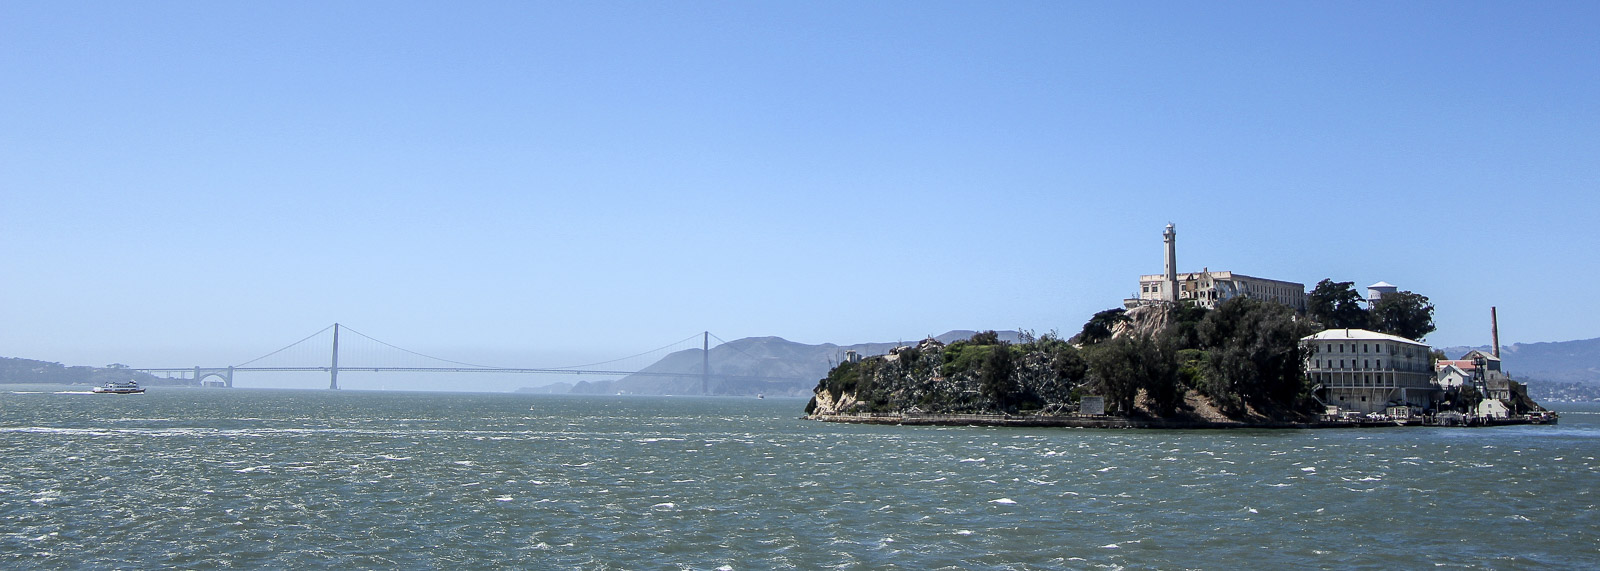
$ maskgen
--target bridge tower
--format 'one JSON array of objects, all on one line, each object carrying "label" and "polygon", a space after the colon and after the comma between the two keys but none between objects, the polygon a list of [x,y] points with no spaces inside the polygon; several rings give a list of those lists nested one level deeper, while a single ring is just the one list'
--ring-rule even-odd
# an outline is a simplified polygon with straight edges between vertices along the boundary
[{"label": "bridge tower", "polygon": [[338,390],[339,388],[337,381],[337,377],[339,368],[338,364],[339,350],[339,333],[340,325],[335,322],[334,327],[332,346],[332,356],[330,369],[330,390]]},{"label": "bridge tower", "polygon": [[709,331],[703,332],[703,359],[701,380],[702,382],[702,395],[709,395]]}]

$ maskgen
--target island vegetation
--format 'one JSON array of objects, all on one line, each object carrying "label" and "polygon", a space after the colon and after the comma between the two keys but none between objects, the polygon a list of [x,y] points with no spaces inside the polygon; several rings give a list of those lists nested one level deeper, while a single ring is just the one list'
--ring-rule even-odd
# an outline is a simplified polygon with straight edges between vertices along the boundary
[{"label": "island vegetation", "polygon": [[1426,297],[1406,291],[1387,295],[1369,309],[1361,306],[1351,282],[1322,281],[1309,296],[1307,312],[1298,313],[1287,305],[1240,296],[1207,309],[1188,301],[1111,309],[1095,313],[1075,336],[1065,340],[1055,331],[1039,335],[1024,331],[1016,343],[1002,341],[993,330],[947,344],[930,339],[913,346],[898,347],[885,355],[839,363],[818,383],[806,414],[895,413],[1009,415],[1045,415],[1077,412],[1084,396],[1103,396],[1106,413],[1114,415],[1205,421],[1300,421],[1313,419],[1323,409],[1312,396],[1302,339],[1326,328],[1364,328],[1419,340],[1434,329],[1431,305]]}]

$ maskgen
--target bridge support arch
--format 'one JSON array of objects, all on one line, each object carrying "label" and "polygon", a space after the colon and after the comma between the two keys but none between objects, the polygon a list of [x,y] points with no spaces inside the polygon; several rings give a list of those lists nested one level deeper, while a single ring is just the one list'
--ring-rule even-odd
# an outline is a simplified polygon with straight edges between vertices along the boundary
[{"label": "bridge support arch", "polygon": [[198,366],[194,368],[194,382],[201,386],[205,386],[206,379],[212,377],[216,377],[222,381],[227,388],[233,388],[233,381],[234,367],[220,368],[203,368]]}]

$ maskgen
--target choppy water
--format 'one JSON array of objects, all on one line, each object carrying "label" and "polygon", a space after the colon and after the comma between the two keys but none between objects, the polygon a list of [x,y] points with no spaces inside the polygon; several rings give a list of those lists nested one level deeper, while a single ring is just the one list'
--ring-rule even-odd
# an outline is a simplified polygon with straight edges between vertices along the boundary
[{"label": "choppy water", "polygon": [[796,420],[805,402],[791,399],[642,398],[308,391],[153,389],[146,395],[82,395],[0,390],[0,568],[400,567],[662,569],[872,568],[876,569],[1235,568],[1244,565],[1337,567],[1600,568],[1600,407],[1574,405],[1554,427],[1268,431],[1135,431],[854,426]]}]

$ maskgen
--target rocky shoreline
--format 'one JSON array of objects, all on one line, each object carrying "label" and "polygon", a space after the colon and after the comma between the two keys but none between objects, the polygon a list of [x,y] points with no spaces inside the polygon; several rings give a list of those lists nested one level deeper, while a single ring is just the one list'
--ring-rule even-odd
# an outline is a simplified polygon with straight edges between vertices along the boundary
[{"label": "rocky shoreline", "polygon": [[849,414],[812,414],[801,418],[814,421],[863,424],[913,426],[1047,427],[1061,428],[1134,429],[1299,429],[1415,427],[1427,426],[1442,427],[1473,427],[1542,424],[1556,424],[1556,415],[1522,415],[1505,418],[1479,418],[1467,417],[1461,421],[1448,421],[1435,417],[1403,419],[1325,419],[1301,422],[1287,421],[1225,421],[1183,420],[1093,415],[1011,415],[868,413]]}]

